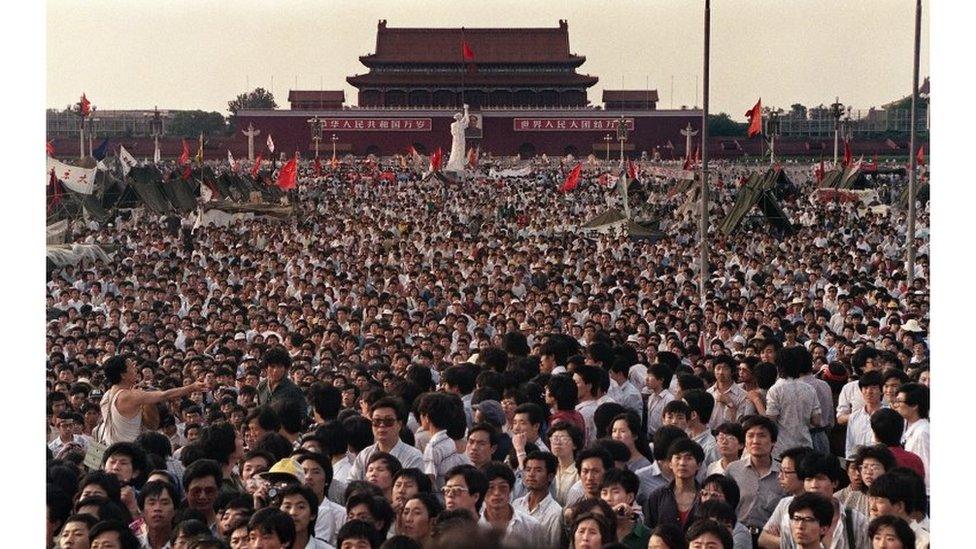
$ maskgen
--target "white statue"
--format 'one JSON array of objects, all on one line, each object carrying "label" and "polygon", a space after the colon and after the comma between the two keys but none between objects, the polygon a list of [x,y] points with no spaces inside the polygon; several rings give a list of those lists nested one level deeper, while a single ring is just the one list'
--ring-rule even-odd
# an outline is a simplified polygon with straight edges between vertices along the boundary
[{"label": "white statue", "polygon": [[454,114],[454,121],[451,125],[452,145],[450,155],[444,171],[463,172],[467,161],[466,156],[466,147],[465,132],[469,124],[469,120],[468,105],[464,103],[463,108],[464,112]]}]

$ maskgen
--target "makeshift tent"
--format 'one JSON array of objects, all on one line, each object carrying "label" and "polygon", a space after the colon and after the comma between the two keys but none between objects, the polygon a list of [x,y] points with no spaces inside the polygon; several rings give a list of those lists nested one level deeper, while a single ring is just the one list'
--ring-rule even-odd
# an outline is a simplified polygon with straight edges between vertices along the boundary
[{"label": "makeshift tent", "polygon": [[763,172],[756,172],[752,174],[738,192],[734,206],[721,224],[719,228],[723,234],[728,235],[736,231],[745,217],[754,206],[759,208],[770,224],[787,234],[791,234],[793,230],[792,225],[781,208],[775,193],[776,187],[782,176],[781,170],[771,168]]},{"label": "makeshift tent", "polygon": [[851,166],[840,170],[834,169],[826,172],[818,188],[827,188],[850,189],[860,190],[872,187],[864,174],[857,166]]},{"label": "makeshift tent", "polygon": [[582,225],[579,229],[584,232],[595,232],[600,234],[617,233],[626,233],[630,238],[637,239],[649,239],[656,241],[664,237],[664,233],[655,229],[647,224],[641,224],[626,218],[619,210],[611,208],[607,211],[593,218]]},{"label": "makeshift tent", "polygon": [[173,212],[173,207],[161,188],[163,176],[155,166],[134,167],[129,172],[126,182],[138,195],[142,203],[149,209],[158,214],[165,214]]},{"label": "makeshift tent", "polygon": [[289,205],[272,204],[264,203],[236,203],[228,201],[212,201],[203,205],[205,212],[213,210],[217,210],[231,214],[238,214],[249,213],[261,216],[268,216],[281,219],[285,219],[292,216],[294,212],[293,206]]},{"label": "makeshift tent", "polygon": [[[930,190],[928,180],[917,182],[916,196],[923,204],[929,201]],[[902,191],[900,194],[898,205],[900,209],[907,210],[909,206],[908,198],[909,196],[909,188],[907,182],[906,182]]]}]

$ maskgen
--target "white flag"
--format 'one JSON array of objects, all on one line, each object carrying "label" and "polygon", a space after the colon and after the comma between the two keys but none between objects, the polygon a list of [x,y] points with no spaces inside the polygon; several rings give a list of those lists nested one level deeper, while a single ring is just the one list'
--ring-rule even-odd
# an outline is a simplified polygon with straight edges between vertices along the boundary
[{"label": "white flag", "polygon": [[122,167],[123,174],[128,175],[129,171],[134,167],[138,166],[138,161],[123,147],[125,146],[120,146],[119,155],[119,161]]},{"label": "white flag", "polygon": [[270,152],[273,153],[275,149],[274,143],[271,136],[270,132],[267,138],[267,146]]},{"label": "white flag", "polygon": [[86,194],[92,194],[97,168],[88,169],[69,165],[52,158],[48,156],[46,173],[49,174],[53,168],[56,177],[69,189],[75,192]]},{"label": "white flag", "polygon": [[237,167],[234,159],[230,151],[228,150],[227,149],[228,162],[232,170],[236,172],[237,171]]}]

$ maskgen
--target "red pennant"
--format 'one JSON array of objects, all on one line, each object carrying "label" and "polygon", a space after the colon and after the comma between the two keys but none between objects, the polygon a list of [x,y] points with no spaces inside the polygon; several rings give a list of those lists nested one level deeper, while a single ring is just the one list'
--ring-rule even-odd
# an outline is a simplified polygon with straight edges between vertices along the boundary
[{"label": "red pennant", "polygon": [[431,171],[437,172],[441,170],[443,160],[442,155],[442,151],[440,147],[438,148],[431,157]]},{"label": "red pennant", "polygon": [[565,193],[572,191],[577,187],[581,174],[582,164],[578,163],[576,167],[570,172],[563,184],[560,188],[560,192]]},{"label": "red pennant", "polygon": [[843,166],[846,167],[850,166],[852,163],[852,151],[850,143],[848,140],[845,140],[844,147],[844,155]]},{"label": "red pennant", "polygon": [[290,160],[279,170],[277,182],[278,187],[283,190],[289,190],[296,187],[297,181],[297,156]]},{"label": "red pennant", "polygon": [[924,166],[925,162],[924,145],[921,145],[918,150],[916,156],[916,161],[919,166]]},{"label": "red pennant", "polygon": [[181,177],[184,181],[188,180],[191,174],[191,168],[189,164],[188,163],[185,167]]},{"label": "red pennant", "polygon": [[465,62],[470,62],[474,61],[475,57],[474,52],[467,41],[462,41],[461,47],[462,51],[462,55]]},{"label": "red pennant", "polygon": [[257,178],[258,173],[260,169],[262,161],[262,154],[259,153],[256,159],[254,164],[251,169],[251,178]]},{"label": "red pennant", "polygon": [[55,149],[53,145],[53,139],[52,141],[48,141],[46,144],[46,151],[47,155],[53,157],[55,153]]},{"label": "red pennant", "polygon": [[181,139],[182,143],[182,152],[177,163],[182,166],[189,163],[189,150],[188,145],[185,139]]},{"label": "red pennant", "polygon": [[762,126],[761,97],[760,99],[753,108],[746,112],[745,116],[749,119],[748,133],[748,137],[753,137],[762,133],[761,124]]},{"label": "red pennant", "polygon": [[80,106],[80,113],[82,117],[87,117],[91,112],[91,103],[86,97],[85,93],[83,93],[79,104]]}]

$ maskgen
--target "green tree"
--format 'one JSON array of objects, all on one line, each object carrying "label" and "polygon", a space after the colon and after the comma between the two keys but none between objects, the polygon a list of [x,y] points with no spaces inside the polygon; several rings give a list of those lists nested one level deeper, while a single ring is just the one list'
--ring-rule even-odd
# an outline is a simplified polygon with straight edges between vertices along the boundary
[{"label": "green tree", "polygon": [[196,136],[202,132],[205,134],[210,135],[226,132],[227,128],[224,117],[219,112],[207,112],[199,110],[193,110],[191,111],[182,111],[176,112],[167,127],[167,133],[171,135],[191,137]]},{"label": "green tree", "polygon": [[738,123],[732,120],[728,114],[723,112],[716,115],[709,115],[709,124],[708,131],[710,136],[745,136],[747,125],[744,123]]},{"label": "green tree", "polygon": [[276,102],[272,93],[260,87],[251,92],[239,94],[236,98],[228,103],[228,109],[231,114],[232,120],[240,109],[273,109],[278,107]]}]

